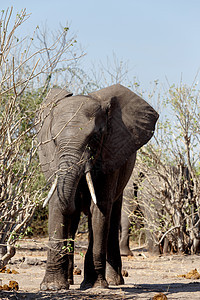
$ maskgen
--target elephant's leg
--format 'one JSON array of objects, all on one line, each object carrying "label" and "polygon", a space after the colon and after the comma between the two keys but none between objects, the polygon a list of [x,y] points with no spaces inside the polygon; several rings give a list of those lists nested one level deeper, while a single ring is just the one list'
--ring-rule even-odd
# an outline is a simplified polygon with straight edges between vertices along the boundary
[{"label": "elephant's leg", "polygon": [[167,237],[165,237],[164,241],[163,250],[163,254],[168,254],[170,252],[169,250],[170,246],[169,248],[170,244],[169,241]]},{"label": "elephant's leg", "polygon": [[109,218],[103,214],[96,204],[92,209],[92,214],[88,218],[89,228],[90,232],[89,237],[89,244],[87,252],[85,257],[84,272],[84,279],[81,285],[81,289],[85,289],[93,287],[107,288],[108,284],[105,277],[106,259],[106,247],[107,243],[108,223],[106,219]]},{"label": "elephant's leg", "polygon": [[119,198],[113,205],[110,222],[110,228],[108,237],[107,254],[106,276],[107,278],[108,283],[112,285],[117,285],[124,284],[124,280],[121,273],[122,265],[119,246],[119,236],[120,216],[121,212],[122,194]]},{"label": "elephant's leg", "polygon": [[145,231],[146,236],[147,248],[149,252],[153,254],[158,255],[160,254],[160,249],[159,245],[155,244],[154,238],[153,235],[155,233],[151,233],[153,232],[153,230],[150,226],[150,228],[145,227],[146,230]]},{"label": "elephant's leg", "polygon": [[77,230],[80,218],[80,211],[76,211],[71,217],[72,218],[68,219],[68,247],[67,245],[69,255],[68,256],[68,283],[70,284],[74,284],[73,276],[74,266],[74,244],[75,234]]},{"label": "elephant's leg", "polygon": [[50,290],[69,289],[69,281],[73,283],[73,251],[71,251],[70,240],[74,238],[73,232],[68,236],[71,226],[71,220],[64,215],[59,208],[58,201],[57,197],[55,193],[50,201],[49,208],[49,246],[47,254],[47,262],[45,275],[40,287],[43,290]]},{"label": "elephant's leg", "polygon": [[67,247],[67,242],[62,239],[67,239],[66,230],[66,217],[62,213],[59,208],[55,194],[55,193],[50,201],[49,208],[49,246],[47,254],[47,262],[45,275],[40,287],[42,291],[43,290],[56,290],[64,288],[67,289],[69,288],[68,277],[68,260],[67,249],[64,247]]},{"label": "elephant's leg", "polygon": [[95,177],[94,183],[97,200],[97,206],[93,202],[91,203],[89,219],[90,237],[88,250],[86,254],[85,260],[84,275],[84,280],[81,285],[81,288],[96,287],[100,287],[105,288],[109,286],[105,277],[107,244],[110,223],[110,219],[112,206],[112,200],[116,192],[116,185],[118,177],[118,173],[116,172],[109,174],[104,174],[99,172],[98,177]]},{"label": "elephant's leg", "polygon": [[120,234],[121,232],[120,239],[120,254],[123,256],[133,256],[133,254],[131,250],[130,251],[129,242],[129,233],[131,224],[127,209],[122,207],[121,218],[121,227]]}]

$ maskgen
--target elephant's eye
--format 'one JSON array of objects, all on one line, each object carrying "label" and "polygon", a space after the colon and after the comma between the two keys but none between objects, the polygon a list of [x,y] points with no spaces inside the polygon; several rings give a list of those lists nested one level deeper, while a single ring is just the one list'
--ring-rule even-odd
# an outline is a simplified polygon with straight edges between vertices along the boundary
[{"label": "elephant's eye", "polygon": [[101,136],[100,132],[95,132],[97,133],[94,133],[90,139],[89,144],[89,146],[92,151],[96,151],[101,145],[101,138],[102,134]]},{"label": "elephant's eye", "polygon": [[92,102],[88,103],[87,104],[84,108],[84,112],[86,117],[90,120],[91,120],[97,116],[99,114],[100,110],[100,105],[99,105],[95,103],[90,103]]}]

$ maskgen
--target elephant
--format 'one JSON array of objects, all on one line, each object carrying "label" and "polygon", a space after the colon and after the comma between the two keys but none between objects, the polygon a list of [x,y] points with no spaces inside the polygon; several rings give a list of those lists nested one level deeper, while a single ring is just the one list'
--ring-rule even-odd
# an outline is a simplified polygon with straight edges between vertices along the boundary
[{"label": "elephant", "polygon": [[124,283],[121,271],[122,265],[119,247],[119,231],[123,190],[127,183],[135,163],[136,151],[150,140],[154,133],[158,114],[148,103],[129,89],[119,84],[116,84],[86,95],[74,95],[64,89],[55,88],[51,89],[41,106],[41,111],[38,117],[38,124],[39,157],[42,169],[46,178],[52,185],[45,204],[49,203],[49,246],[47,254],[47,261],[45,275],[40,286],[41,290],[51,290],[68,289],[73,282],[74,250],[74,239],[82,210],[88,217],[89,243],[84,262],[84,278],[80,289],[95,287],[107,288],[109,284],[119,285]]},{"label": "elephant", "polygon": [[[134,255],[130,249],[129,240],[129,231],[134,213],[137,209],[143,217],[143,225],[145,230],[147,249],[150,252],[154,254],[163,254],[168,253],[176,248],[176,251],[184,251],[172,245],[167,236],[164,237],[159,245],[158,241],[166,231],[160,233],[160,230],[165,222],[164,220],[169,212],[171,216],[171,222],[175,223],[176,214],[172,212],[173,206],[170,202],[172,196],[171,193],[179,193],[180,201],[188,198],[192,199],[193,190],[192,185],[192,180],[187,167],[183,166],[182,167],[166,166],[164,168],[167,175],[164,177],[160,176],[154,169],[148,169],[143,173],[139,171],[140,167],[136,166],[134,172],[137,168],[137,173],[132,174],[126,187],[125,187],[122,206],[121,227],[120,252],[122,256]],[[199,227],[195,225],[193,229],[194,233],[190,232],[190,236],[194,236],[188,244],[191,251],[195,253],[199,251],[200,240],[199,239]],[[193,223],[198,225],[197,215]]]},{"label": "elephant", "polygon": [[124,190],[123,195],[120,226],[120,252],[121,256],[133,256],[133,253],[130,248],[130,244],[129,239],[130,235],[130,231],[132,223],[135,223],[137,228],[139,228],[143,227],[143,211],[141,210],[141,206],[138,200],[138,191],[139,185],[138,180],[140,180],[144,176],[143,173],[135,171],[134,167],[134,171],[129,180]]},{"label": "elephant", "polygon": [[[146,245],[148,251],[154,254],[161,254],[160,245],[156,244],[154,237],[158,235],[155,228],[159,227],[159,220],[161,215],[164,215],[162,204],[166,199],[166,189],[164,185],[164,181],[157,175],[154,174],[152,170],[146,170],[145,175],[143,172],[139,172],[139,168],[136,166],[137,171],[137,175],[135,171],[130,178],[128,183],[124,191],[123,199],[121,216],[120,237],[120,252],[121,256],[132,256],[133,254],[130,249],[129,236],[130,228],[134,217],[137,218],[135,215],[136,209],[140,215],[140,224],[141,228],[144,228],[145,235]],[[136,220],[137,224],[139,220]]]}]

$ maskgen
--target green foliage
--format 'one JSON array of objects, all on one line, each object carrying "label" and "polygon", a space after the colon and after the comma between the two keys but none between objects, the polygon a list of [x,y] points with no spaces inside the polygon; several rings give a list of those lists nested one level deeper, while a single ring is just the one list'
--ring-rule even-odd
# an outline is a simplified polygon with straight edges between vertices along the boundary
[{"label": "green foliage", "polygon": [[[48,189],[43,175],[40,170],[39,161],[37,153],[38,148],[37,135],[35,124],[35,116],[38,117],[39,106],[42,101],[51,87],[59,82],[59,86],[67,86],[73,89],[73,85],[76,79],[75,69],[78,68],[78,62],[82,55],[82,51],[74,48],[78,41],[73,37],[67,36],[70,28],[66,27],[50,37],[47,32],[41,32],[38,26],[34,32],[32,37],[18,38],[15,31],[30,17],[24,8],[13,21],[12,16],[12,12],[13,8],[1,12],[0,19],[0,43],[1,47],[0,64],[0,82],[1,86],[0,95],[0,204],[1,208],[0,213],[0,244],[14,245],[15,241],[25,235],[46,234],[47,230],[47,209],[42,209],[41,204],[46,196]],[[78,89],[82,84],[77,83]],[[34,220],[30,224],[32,216]]]},{"label": "green foliage", "polygon": [[29,226],[30,230],[29,232],[26,232],[26,235],[30,237],[38,237],[36,236],[44,237],[48,235],[48,209],[45,207],[44,209],[41,204],[39,205],[38,205],[33,216],[33,217]]}]

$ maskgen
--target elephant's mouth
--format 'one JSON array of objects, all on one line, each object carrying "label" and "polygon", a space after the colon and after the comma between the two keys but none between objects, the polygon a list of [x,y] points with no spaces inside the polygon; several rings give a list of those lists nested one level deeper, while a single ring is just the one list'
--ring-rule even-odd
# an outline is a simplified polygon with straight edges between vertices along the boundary
[{"label": "elephant's mouth", "polygon": [[[91,175],[91,172],[87,170],[85,173],[86,177],[86,181],[91,195],[91,197],[94,203],[97,204],[97,201],[94,187]],[[57,186],[58,180],[58,176],[56,175],[55,179],[52,185],[48,194],[48,195],[44,201],[43,206],[44,208],[47,205],[53,194]]]}]

